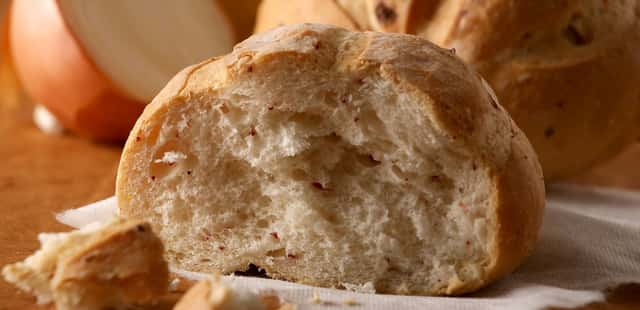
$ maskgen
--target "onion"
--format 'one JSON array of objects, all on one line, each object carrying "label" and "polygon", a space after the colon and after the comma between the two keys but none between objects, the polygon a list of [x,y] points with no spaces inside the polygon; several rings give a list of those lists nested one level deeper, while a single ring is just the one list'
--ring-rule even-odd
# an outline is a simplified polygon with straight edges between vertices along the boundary
[{"label": "onion", "polygon": [[7,9],[9,4],[8,0],[0,0],[0,108],[14,107],[18,104],[20,97],[19,87],[17,84],[9,55],[8,44],[8,24]]},{"label": "onion", "polygon": [[58,119],[63,126],[81,135],[101,140],[122,141],[145,106],[176,72],[186,66],[230,51],[238,38],[226,14],[216,1],[208,0],[175,1],[171,0],[134,0],[85,1],[63,0],[19,0],[12,3],[9,29],[10,45],[18,76],[27,92],[33,99],[47,107]]}]

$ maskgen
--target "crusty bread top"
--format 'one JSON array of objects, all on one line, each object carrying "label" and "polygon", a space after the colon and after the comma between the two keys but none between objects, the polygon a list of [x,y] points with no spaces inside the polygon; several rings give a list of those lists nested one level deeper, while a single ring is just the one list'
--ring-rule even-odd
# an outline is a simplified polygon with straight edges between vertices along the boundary
[{"label": "crusty bread top", "polygon": [[[497,99],[490,88],[475,71],[464,65],[456,56],[454,51],[442,49],[422,39],[408,35],[396,34],[353,33],[332,26],[315,24],[301,24],[255,35],[237,45],[231,54],[215,58],[187,68],[177,74],[147,107],[132,131],[128,140],[120,170],[129,163],[126,159],[136,136],[140,136],[143,124],[152,120],[158,109],[163,109],[172,102],[181,101],[205,92],[215,92],[247,71],[259,70],[261,63],[283,54],[295,54],[302,62],[306,59],[318,62],[318,65],[337,65],[348,71],[350,67],[378,67],[381,75],[404,86],[405,90],[423,98],[425,112],[439,130],[463,151],[478,153],[493,166],[504,166],[510,152],[509,142],[497,137],[508,136],[513,130],[509,115],[498,103]],[[347,48],[340,46],[345,36],[359,36],[357,44]],[[338,57],[344,59],[338,64],[333,64]],[[464,104],[464,109],[452,108]]]}]

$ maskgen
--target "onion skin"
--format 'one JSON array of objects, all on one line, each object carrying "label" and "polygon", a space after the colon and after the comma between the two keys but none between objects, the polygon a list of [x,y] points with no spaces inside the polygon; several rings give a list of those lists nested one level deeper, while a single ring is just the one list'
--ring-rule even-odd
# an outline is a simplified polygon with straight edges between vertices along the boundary
[{"label": "onion skin", "polygon": [[13,64],[10,57],[8,35],[9,18],[8,13],[9,1],[5,0],[0,0],[0,109],[5,108],[13,108],[18,106],[23,101],[21,89],[14,72]]},{"label": "onion skin", "polygon": [[64,127],[84,136],[95,140],[120,142],[126,139],[130,130],[146,104],[131,98],[115,87],[113,82],[99,69],[80,44],[62,16],[56,0],[21,0],[12,2],[9,31],[10,47],[18,76],[28,94],[39,103],[43,104],[57,117]]}]

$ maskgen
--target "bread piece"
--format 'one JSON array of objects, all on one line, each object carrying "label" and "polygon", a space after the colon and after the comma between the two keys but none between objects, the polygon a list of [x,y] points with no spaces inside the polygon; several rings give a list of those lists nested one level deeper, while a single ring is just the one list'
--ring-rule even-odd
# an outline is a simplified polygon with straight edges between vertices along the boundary
[{"label": "bread piece", "polygon": [[69,233],[39,234],[42,248],[22,262],[6,266],[1,270],[5,280],[36,296],[39,304],[55,303],[57,309],[105,309],[111,307],[115,308],[131,304],[142,304],[151,302],[166,292],[168,284],[168,268],[163,256],[163,247],[159,238],[153,233],[149,224],[139,221],[116,220],[106,225],[94,225]]},{"label": "bread piece", "polygon": [[116,192],[121,215],[150,221],[165,243],[171,265],[189,270],[228,273],[247,269],[251,263],[264,269],[269,276],[325,287],[350,287],[371,283],[379,293],[424,294],[459,294],[472,291],[513,270],[532,249],[539,228],[544,204],[542,173],[532,148],[478,75],[450,52],[417,37],[395,34],[351,32],[331,26],[307,24],[280,28],[253,37],[238,45],[231,54],[185,69],[174,78],[146,109],[129,137],[120,162]]},{"label": "bread piece", "polygon": [[[640,47],[640,2],[636,0],[606,1],[597,0],[571,1],[540,0],[536,1],[511,1],[507,0],[473,1],[448,0],[432,1],[404,0],[360,0],[314,1],[264,0],[259,10],[256,31],[260,32],[275,27],[274,15],[280,25],[309,21],[347,26],[347,22],[358,21],[348,29],[357,30],[391,31],[419,35],[445,48],[454,48],[460,57],[480,72],[495,90],[501,102],[530,140],[538,154],[547,180],[554,180],[576,174],[614,155],[634,140],[640,133],[640,57],[637,51]],[[329,10],[314,9],[312,13],[306,9],[322,2],[326,7],[338,5],[342,8],[339,14],[331,14]],[[285,9],[293,6],[299,7],[294,15]]]},{"label": "bread piece", "polygon": [[243,309],[250,310],[275,310],[296,309],[290,304],[281,304],[279,298],[274,295],[259,295],[247,290],[232,287],[224,282],[219,275],[214,277],[200,281],[186,292],[186,294],[178,301],[173,310],[239,310]]}]

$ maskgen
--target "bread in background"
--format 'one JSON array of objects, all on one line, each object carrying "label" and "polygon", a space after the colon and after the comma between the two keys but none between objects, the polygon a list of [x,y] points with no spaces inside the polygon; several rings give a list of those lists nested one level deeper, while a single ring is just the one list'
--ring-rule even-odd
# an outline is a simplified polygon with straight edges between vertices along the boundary
[{"label": "bread in background", "polygon": [[[579,173],[617,154],[640,134],[640,39],[640,2],[636,0],[606,1],[597,0],[481,1],[442,0],[438,1],[404,0],[344,0],[334,1],[312,0],[264,0],[259,10],[256,31],[260,32],[279,25],[309,21],[335,24],[354,30],[393,31],[414,34],[428,39],[441,46],[455,49],[457,55],[478,70],[495,90],[501,102],[528,137],[538,154],[547,180],[556,180]],[[309,9],[320,5],[326,9]]]}]

